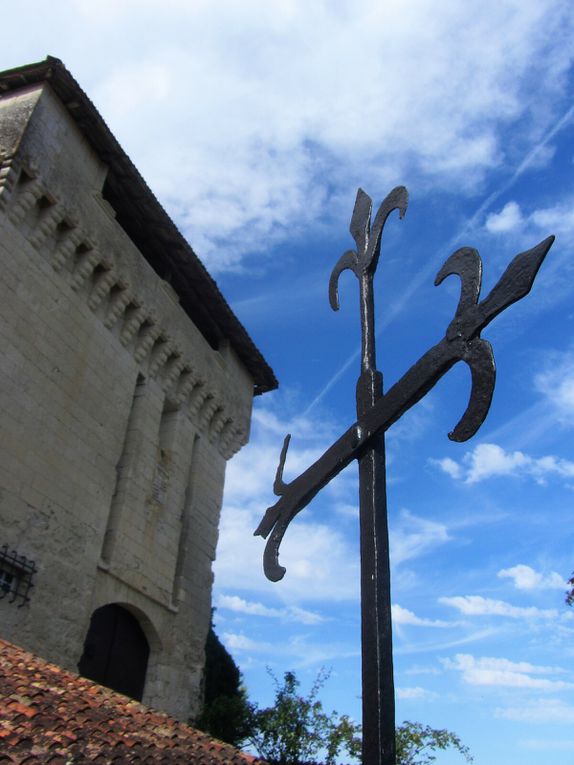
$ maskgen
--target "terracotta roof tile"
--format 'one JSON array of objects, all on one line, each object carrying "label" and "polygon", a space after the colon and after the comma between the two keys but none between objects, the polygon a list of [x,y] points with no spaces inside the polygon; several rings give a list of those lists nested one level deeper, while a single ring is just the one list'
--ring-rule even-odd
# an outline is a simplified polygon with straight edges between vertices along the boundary
[{"label": "terracotta roof tile", "polygon": [[0,641],[0,765],[89,765],[225,765],[262,765],[262,761],[214,739],[164,714],[49,663],[5,641]]}]

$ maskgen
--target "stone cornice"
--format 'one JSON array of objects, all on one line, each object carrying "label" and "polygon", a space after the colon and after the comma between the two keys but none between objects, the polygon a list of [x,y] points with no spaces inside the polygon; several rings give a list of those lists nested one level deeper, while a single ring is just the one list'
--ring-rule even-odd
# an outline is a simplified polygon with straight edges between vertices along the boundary
[{"label": "stone cornice", "polygon": [[[242,407],[229,402],[233,381],[225,379],[225,361],[215,359],[217,353],[204,341],[201,355],[196,354],[172,320],[176,311],[179,323],[192,329],[193,325],[166,290],[155,289],[152,293],[141,288],[120,262],[119,251],[130,249],[129,257],[143,259],[124,232],[108,216],[108,224],[121,231],[118,253],[108,246],[110,234],[99,236],[93,231],[100,226],[86,224],[84,215],[62,201],[64,197],[56,188],[47,188],[33,162],[0,155],[0,210],[21,232],[35,249],[43,255],[72,291],[84,299],[87,306],[133,357],[143,373],[155,379],[161,386],[170,403],[187,411],[199,431],[213,443],[224,458],[228,459],[246,443],[248,438],[250,405]],[[149,279],[162,282],[146,263]]]}]

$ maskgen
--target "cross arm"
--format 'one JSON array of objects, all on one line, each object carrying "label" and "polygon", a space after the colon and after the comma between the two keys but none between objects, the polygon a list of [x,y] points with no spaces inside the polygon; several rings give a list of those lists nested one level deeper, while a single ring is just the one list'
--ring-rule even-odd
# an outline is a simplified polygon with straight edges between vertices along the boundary
[{"label": "cross arm", "polygon": [[549,237],[535,247],[516,256],[487,297],[478,304],[482,266],[476,249],[462,248],[450,256],[437,276],[436,285],[450,274],[459,274],[461,281],[461,297],[457,310],[444,338],[423,355],[383,397],[362,417],[342,434],[311,466],[289,483],[284,482],[282,477],[290,435],[285,440],[274,486],[275,493],[281,498],[269,508],[254,533],[268,539],[264,554],[264,572],[271,581],[283,579],[286,570],[278,562],[279,546],[290,522],[331,479],[362,453],[376,434],[385,431],[425,395],[456,362],[463,361],[469,365],[472,377],[472,388],[467,410],[456,427],[449,435],[452,440],[464,441],[476,433],[488,413],[495,383],[495,366],[491,345],[480,337],[481,330],[504,309],[526,295],[530,290],[542,262],[555,238]]},{"label": "cross arm", "polygon": [[319,492],[328,483],[369,445],[370,440],[380,431],[385,431],[430,390],[448,369],[461,358],[464,352],[459,341],[449,341],[445,338],[431,349],[388,391],[366,415],[349,428],[310,466],[296,478],[287,484],[281,478],[290,436],[285,441],[275,483],[275,492],[281,497],[273,506],[269,507],[254,534],[266,538],[271,534],[264,553],[264,568],[266,576],[273,581],[279,581],[285,575],[285,568],[278,564],[279,545],[290,522]]}]

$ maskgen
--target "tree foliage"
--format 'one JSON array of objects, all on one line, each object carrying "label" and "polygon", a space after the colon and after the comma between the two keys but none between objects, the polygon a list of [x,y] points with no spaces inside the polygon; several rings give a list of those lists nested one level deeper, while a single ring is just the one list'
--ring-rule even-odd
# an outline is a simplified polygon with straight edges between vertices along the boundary
[{"label": "tree foliage", "polygon": [[252,708],[248,701],[246,692],[242,684],[241,674],[233,659],[215,633],[211,623],[205,646],[206,659],[204,674],[204,705],[202,713],[195,722],[195,726],[216,738],[236,746],[240,745],[248,736],[251,728]]},{"label": "tree foliage", "polygon": [[397,765],[427,765],[436,759],[435,750],[444,750],[451,747],[457,750],[465,757],[468,762],[472,762],[473,759],[470,754],[468,747],[464,746],[457,735],[445,729],[434,729],[429,726],[424,726],[420,723],[406,721],[396,728],[396,743]]},{"label": "tree foliage", "polygon": [[[300,682],[294,672],[285,672],[281,683],[269,669],[275,688],[275,699],[271,707],[261,709],[249,702],[238,667],[215,633],[211,625],[206,644],[206,661],[204,679],[205,703],[203,713],[194,725],[215,737],[237,746],[250,744],[269,765],[314,765],[319,761],[327,765],[333,765],[343,751],[352,759],[361,759],[361,726],[353,722],[348,716],[325,712],[318,696],[330,673],[323,668],[318,674],[307,696],[300,692]],[[397,765],[428,765],[436,759],[435,751],[454,748],[471,763],[472,757],[457,735],[449,731],[406,721],[396,728]]]},{"label": "tree foliage", "polygon": [[325,765],[332,765],[341,750],[346,750],[353,759],[360,753],[360,728],[346,716],[340,716],[334,711],[329,714],[324,711],[318,693],[328,678],[329,672],[321,669],[307,697],[299,693],[300,683],[294,672],[285,672],[282,683],[270,672],[274,682],[276,694],[273,706],[265,709],[254,709],[252,730],[248,739],[262,758],[273,765],[297,765],[315,762],[319,754],[324,754]]},{"label": "tree foliage", "polygon": [[[281,683],[270,671],[275,687],[275,699],[272,707],[259,710],[254,708],[251,732],[248,739],[260,756],[272,765],[309,765],[317,762],[317,758],[326,765],[333,765],[341,751],[345,751],[353,759],[359,759],[361,752],[361,727],[345,715],[339,716],[336,712],[326,713],[317,695],[328,678],[329,673],[321,669],[307,697],[300,694],[300,683],[294,672],[286,672]],[[449,731],[406,721],[396,728],[397,765],[428,765],[436,759],[435,751],[454,748],[469,762],[473,762],[470,752],[457,735]]]},{"label": "tree foliage", "polygon": [[569,587],[569,589],[566,594],[565,600],[568,606],[574,605],[574,572],[567,583]]}]

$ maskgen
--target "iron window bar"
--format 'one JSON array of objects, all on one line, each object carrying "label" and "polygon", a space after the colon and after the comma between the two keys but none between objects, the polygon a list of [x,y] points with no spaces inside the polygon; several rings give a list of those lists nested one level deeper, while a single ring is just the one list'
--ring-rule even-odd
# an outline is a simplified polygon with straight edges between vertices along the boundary
[{"label": "iron window bar", "polygon": [[22,601],[17,605],[20,609],[30,600],[29,594],[31,589],[34,585],[32,579],[37,570],[35,562],[23,555],[19,555],[15,549],[9,550],[8,544],[4,544],[0,549],[0,600],[7,597],[9,603],[14,603],[18,600]]}]

